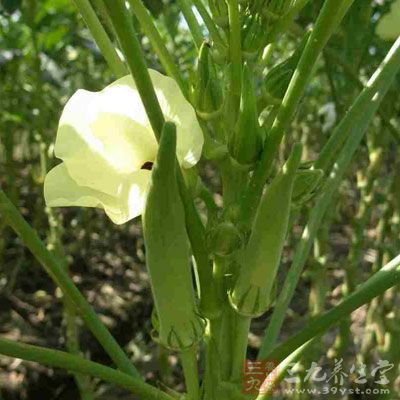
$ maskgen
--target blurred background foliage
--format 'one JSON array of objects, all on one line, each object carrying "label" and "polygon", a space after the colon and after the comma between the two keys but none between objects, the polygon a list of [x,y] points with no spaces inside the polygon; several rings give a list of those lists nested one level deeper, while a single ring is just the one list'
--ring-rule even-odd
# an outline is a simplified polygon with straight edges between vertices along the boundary
[{"label": "blurred background foliage", "polygon": [[[42,186],[45,172],[57,163],[52,152],[58,120],[64,104],[77,89],[100,90],[114,79],[72,0],[0,0],[0,184],[51,249],[61,251],[66,255],[66,262],[75,281],[117,339],[126,349],[149,380],[176,385],[179,380],[168,381],[167,372],[172,368],[176,378],[180,376],[174,357],[168,357],[150,341],[151,298],[144,266],[144,253],[140,220],[120,226],[111,224],[102,211],[78,208],[47,210],[44,204]],[[396,255],[400,248],[400,182],[399,143],[400,81],[399,77],[387,96],[364,141],[320,233],[283,329],[283,336],[295,331],[308,320],[334,304],[386,260]],[[391,1],[356,0],[319,62],[315,76],[309,86],[285,145],[299,139],[306,145],[307,160],[313,160],[328,137],[335,122],[343,114],[391,46],[376,36],[375,28],[380,16],[389,10]],[[5,337],[64,350],[66,345],[65,320],[60,293],[28,251],[0,219],[0,334]],[[373,303],[362,308],[338,329],[329,333],[307,357],[316,362],[321,356],[325,364],[337,356],[348,362],[377,360],[389,356],[399,364],[400,350],[394,341],[400,330],[400,298],[393,289]],[[0,398],[5,400],[28,399],[78,399],[78,389],[72,377],[63,371],[0,357]],[[146,0],[146,5],[155,19],[159,30],[180,69],[190,78],[196,67],[196,51],[176,1]],[[291,55],[304,32],[315,19],[323,0],[310,1],[287,33],[278,38],[273,54],[264,72]],[[111,363],[85,328],[76,333],[84,352],[96,361]],[[107,385],[90,382],[97,399],[133,398]],[[249,357],[255,356],[268,314],[253,322]],[[163,71],[151,48],[147,38],[141,37],[149,67]],[[219,179],[212,166],[204,162],[204,180],[218,192]],[[295,228],[290,239],[281,273],[283,277],[299,230]],[[304,222],[305,211],[297,217],[297,228]],[[108,30],[107,18],[100,14],[100,18]],[[257,83],[260,93],[264,84],[261,78]]]}]

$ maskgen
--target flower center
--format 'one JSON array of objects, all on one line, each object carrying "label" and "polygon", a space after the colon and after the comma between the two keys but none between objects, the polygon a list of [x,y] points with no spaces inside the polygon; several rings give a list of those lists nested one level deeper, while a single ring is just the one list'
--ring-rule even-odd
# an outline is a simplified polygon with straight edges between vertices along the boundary
[{"label": "flower center", "polygon": [[141,167],[141,170],[152,170],[153,164],[153,162],[149,161],[145,162]]}]

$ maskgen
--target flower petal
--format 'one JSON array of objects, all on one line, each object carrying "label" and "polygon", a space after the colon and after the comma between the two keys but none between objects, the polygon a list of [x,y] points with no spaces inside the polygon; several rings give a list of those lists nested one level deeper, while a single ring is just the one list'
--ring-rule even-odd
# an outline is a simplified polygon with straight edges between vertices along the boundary
[{"label": "flower petal", "polygon": [[133,173],[128,180],[122,186],[122,191],[118,197],[115,197],[87,187],[78,185],[70,175],[64,163],[62,163],[47,173],[44,185],[44,193],[46,204],[50,207],[63,207],[74,206],[103,208],[112,221],[117,224],[122,224],[136,217],[142,213],[146,196],[148,183],[152,172],[145,170],[141,170]]},{"label": "flower petal", "polygon": [[[149,73],[162,111],[166,119],[175,123],[177,127],[177,156],[179,161],[183,167],[189,168],[196,164],[200,158],[204,141],[203,134],[197,119],[195,111],[188,101],[185,98],[175,80],[149,68]],[[112,83],[105,91],[109,91],[117,87],[130,87],[133,92],[138,96],[135,83],[130,74]],[[142,123],[144,120],[143,115]]]},{"label": "flower petal", "polygon": [[[137,100],[131,90],[126,87],[120,87],[116,90],[94,93],[82,90],[77,91],[68,102],[61,117],[55,147],[55,155],[64,161],[69,173],[79,185],[87,186],[114,196],[119,192],[121,181],[125,179],[126,175],[139,170],[144,163],[154,160],[157,150],[157,143],[150,128],[143,122],[142,108],[141,104],[135,104]],[[128,106],[134,111],[128,116]],[[138,119],[133,119],[134,115]]]}]

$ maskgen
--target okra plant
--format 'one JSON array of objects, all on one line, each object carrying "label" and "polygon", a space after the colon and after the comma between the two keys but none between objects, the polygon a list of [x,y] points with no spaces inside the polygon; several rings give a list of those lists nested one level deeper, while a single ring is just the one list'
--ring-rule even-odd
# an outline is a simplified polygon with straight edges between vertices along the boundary
[{"label": "okra plant", "polygon": [[[321,59],[338,59],[329,42],[350,12],[358,17],[373,2],[362,0],[176,0],[182,15],[179,24],[186,24],[197,60],[190,71],[179,68],[172,47],[166,45],[164,29],[142,0],[73,0],[115,79],[98,93],[81,88],[65,104],[54,138],[54,156],[61,162],[47,171],[44,181],[44,196],[57,250],[47,248],[4,191],[0,189],[0,213],[4,222],[13,229],[62,291],[70,334],[79,316],[112,360],[113,368],[83,358],[77,343],[64,352],[0,338],[0,354],[66,369],[74,374],[82,399],[94,399],[94,391],[85,389],[95,377],[126,389],[143,399],[170,399],[205,400],[270,398],[291,363],[305,359],[323,333],[339,324],[342,349],[348,342],[350,313],[371,302],[371,319],[386,291],[400,285],[400,255],[394,254],[391,261],[383,254],[366,281],[351,281],[358,266],[366,221],[373,202],[375,172],[382,161],[383,145],[369,132],[377,114],[380,128],[399,145],[399,115],[382,114],[381,106],[400,69],[400,0],[396,0],[377,21],[376,32],[389,50],[366,83],[359,80],[357,71],[342,65],[357,83],[355,101],[349,102],[345,86],[341,113],[338,104],[334,120],[326,129],[328,136],[321,140],[317,153],[307,152],[307,134],[292,136],[292,124],[313,92],[305,93],[313,81]],[[118,344],[68,274],[57,217],[61,207],[92,207],[102,209],[115,225],[130,225],[141,219],[146,263],[154,303],[151,337],[164,351],[177,355],[183,370],[185,393],[178,392],[164,384],[157,387],[145,382],[127,354]],[[309,322],[281,340],[282,326],[304,269],[320,268],[322,272],[312,283],[320,305],[328,294],[322,287],[325,250],[319,247],[325,230],[329,229],[331,211],[348,170],[366,139],[371,162],[363,188],[365,196],[357,213],[355,237],[340,301],[327,311],[311,311]],[[262,376],[263,384],[257,394],[244,392],[244,374],[252,320],[268,314],[268,322],[256,359],[275,362],[273,373]],[[293,36],[296,46],[285,60],[274,61],[282,38]],[[310,6],[318,11],[318,17],[304,29],[296,22]],[[399,218],[399,174],[397,162],[397,170],[386,196],[395,196]],[[145,37],[161,72],[151,68],[139,37]],[[206,170],[211,170],[220,179],[221,194],[204,179]],[[384,242],[388,226],[381,226],[380,234]],[[290,258],[290,267],[283,269],[283,260]],[[383,332],[394,337],[395,329]],[[306,264],[311,258],[317,267]],[[395,360],[397,372],[400,355]]]}]

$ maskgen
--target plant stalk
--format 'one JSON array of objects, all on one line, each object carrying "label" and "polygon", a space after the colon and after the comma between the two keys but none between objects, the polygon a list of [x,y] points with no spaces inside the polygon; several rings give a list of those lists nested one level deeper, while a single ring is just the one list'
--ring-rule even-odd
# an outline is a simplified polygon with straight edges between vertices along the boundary
[{"label": "plant stalk", "polygon": [[200,393],[199,376],[197,362],[197,357],[195,348],[191,348],[178,353],[181,361],[186,384],[186,388],[188,395],[189,400],[200,400]]},{"label": "plant stalk", "polygon": [[90,0],[73,0],[92,34],[95,41],[113,73],[118,79],[126,75],[127,71],[124,64],[118,55],[112,43],[100,22],[89,1]]},{"label": "plant stalk", "polygon": [[165,45],[163,40],[146,8],[143,4],[141,0],[129,0],[129,3],[143,30],[149,40],[166,72],[170,76],[176,81],[185,97],[188,98],[188,91],[187,86],[177,66],[177,63],[172,58]]}]

